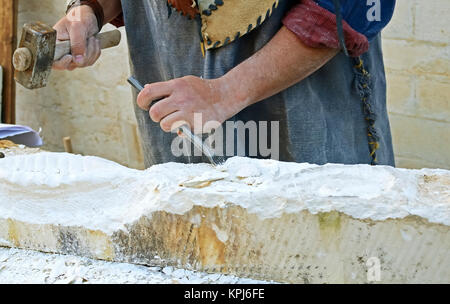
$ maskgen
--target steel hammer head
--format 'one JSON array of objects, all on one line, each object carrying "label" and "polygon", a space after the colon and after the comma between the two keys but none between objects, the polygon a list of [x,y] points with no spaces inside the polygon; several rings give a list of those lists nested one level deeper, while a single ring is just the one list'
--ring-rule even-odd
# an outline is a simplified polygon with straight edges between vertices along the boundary
[{"label": "steel hammer head", "polygon": [[26,23],[23,28],[22,35],[18,48],[15,52],[13,58],[13,64],[15,68],[15,80],[26,88],[31,89],[41,88],[46,86],[51,71],[55,53],[56,37],[56,31],[51,27],[41,22]]}]

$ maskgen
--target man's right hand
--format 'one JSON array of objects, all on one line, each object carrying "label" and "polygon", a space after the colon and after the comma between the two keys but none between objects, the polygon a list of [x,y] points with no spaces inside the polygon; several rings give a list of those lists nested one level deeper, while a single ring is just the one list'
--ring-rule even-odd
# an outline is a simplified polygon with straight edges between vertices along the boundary
[{"label": "man's right hand", "polygon": [[96,16],[90,7],[85,5],[82,5],[71,9],[66,16],[57,22],[54,28],[57,32],[57,39],[61,41],[64,40],[70,40],[71,44],[71,55],[67,55],[63,57],[58,61],[54,62],[53,68],[57,70],[69,70],[71,71],[77,68],[85,67],[93,65],[97,60],[101,53],[100,43],[95,37],[99,30]]}]

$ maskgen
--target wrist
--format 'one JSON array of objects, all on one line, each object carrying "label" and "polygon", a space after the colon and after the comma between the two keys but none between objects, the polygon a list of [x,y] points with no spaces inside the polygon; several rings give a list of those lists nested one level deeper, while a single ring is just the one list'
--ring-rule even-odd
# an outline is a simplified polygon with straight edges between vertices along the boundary
[{"label": "wrist", "polygon": [[238,79],[234,79],[232,75],[227,74],[219,78],[212,80],[213,84],[216,89],[217,94],[216,98],[218,103],[222,104],[229,112],[229,116],[232,116],[238,113],[245,108],[252,104],[251,99],[248,93],[248,90],[243,90],[239,83]]},{"label": "wrist", "polygon": [[99,33],[102,28],[104,23],[105,17],[104,13],[103,8],[97,0],[73,0],[67,5],[66,15],[68,15],[73,8],[80,7],[80,10],[87,10],[93,14],[95,15],[97,23]]},{"label": "wrist", "polygon": [[245,108],[256,102],[253,98],[252,89],[244,78],[242,80],[242,76],[246,76],[240,74],[239,66],[229,71],[229,72],[218,79],[221,85],[222,89],[231,101],[234,106],[238,107]]}]

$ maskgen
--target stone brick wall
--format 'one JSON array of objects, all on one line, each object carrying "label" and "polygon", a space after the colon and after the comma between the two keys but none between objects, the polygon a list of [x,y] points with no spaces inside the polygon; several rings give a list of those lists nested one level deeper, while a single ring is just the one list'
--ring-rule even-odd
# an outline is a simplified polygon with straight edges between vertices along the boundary
[{"label": "stone brick wall", "polygon": [[[17,124],[27,124],[36,129],[42,128],[42,133],[45,143],[44,148],[51,151],[64,151],[62,137],[71,136],[74,152],[86,155],[97,155],[134,168],[143,168],[143,159],[132,104],[131,89],[126,80],[129,75],[128,55],[125,32],[121,29],[123,36],[119,47],[104,51],[99,61],[92,67],[77,70],[70,72],[53,70],[48,87],[31,91],[17,85]],[[40,20],[48,24],[52,25],[64,15],[66,1],[56,0],[26,0],[19,2],[19,31],[25,22]],[[114,26],[105,26],[105,30],[112,30]]]},{"label": "stone brick wall", "polygon": [[[393,20],[384,33],[384,46],[388,85],[388,102],[398,166],[412,168],[426,167],[450,169],[450,107],[449,103],[450,89],[450,50],[449,45],[450,37],[448,16],[450,15],[450,1],[446,0],[424,1],[414,0],[399,0]],[[131,105],[132,101],[131,90],[125,81],[129,73],[125,34],[120,47],[105,51],[97,64],[93,67],[71,72],[53,72],[48,87],[30,92],[18,86],[17,99],[17,122],[29,125],[37,129],[42,128],[42,134],[45,140],[45,149],[56,151],[63,151],[62,137],[71,136],[75,153],[101,156],[131,167],[142,168],[143,157],[140,149],[136,123]],[[32,20],[40,20],[53,25],[63,14],[66,1],[56,0],[19,0],[19,25]]]},{"label": "stone brick wall", "polygon": [[397,7],[393,20],[383,33],[384,40],[385,64],[387,73],[388,89],[388,104],[397,163],[398,167],[417,168],[425,167],[450,169],[450,48],[449,44],[450,40],[450,1],[446,0],[423,1],[415,0],[397,1]]}]

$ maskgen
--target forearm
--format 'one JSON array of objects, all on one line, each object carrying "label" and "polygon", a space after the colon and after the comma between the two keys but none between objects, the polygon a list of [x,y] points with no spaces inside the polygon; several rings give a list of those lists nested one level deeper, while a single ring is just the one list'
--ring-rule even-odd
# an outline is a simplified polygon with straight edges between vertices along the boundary
[{"label": "forearm", "polygon": [[274,95],[287,88],[299,82],[313,73],[336,55],[339,51],[338,49],[324,48],[312,48],[307,46],[293,33],[283,26],[270,42],[254,55],[234,68],[219,80],[222,84],[222,95],[237,109],[248,106],[252,104]]},{"label": "forearm", "polygon": [[121,13],[122,9],[120,0],[98,0],[99,3],[103,8],[105,18],[104,23],[108,23],[115,18]]}]

